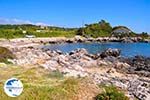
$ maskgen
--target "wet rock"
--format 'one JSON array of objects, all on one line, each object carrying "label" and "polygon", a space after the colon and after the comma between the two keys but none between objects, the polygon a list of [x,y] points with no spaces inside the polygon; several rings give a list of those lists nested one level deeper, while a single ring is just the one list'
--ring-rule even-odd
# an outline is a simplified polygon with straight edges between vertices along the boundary
[{"label": "wet rock", "polygon": [[61,54],[59,55],[63,54],[63,52],[59,50],[56,50],[56,53]]},{"label": "wet rock", "polygon": [[149,39],[145,39],[144,42],[146,43],[150,43],[150,40]]},{"label": "wet rock", "polygon": [[132,58],[128,58],[126,61],[126,63],[127,63],[132,67],[130,67],[126,70],[130,73],[133,73],[148,77],[150,76],[150,58],[148,57],[138,56],[136,56]]},{"label": "wet rock", "polygon": [[78,39],[77,42],[80,43],[84,42],[86,41],[82,39]]},{"label": "wet rock", "polygon": [[76,54],[81,55],[79,54],[83,55],[88,54],[87,50],[83,48],[79,49],[77,49],[73,51],[72,51],[68,54],[70,55]]},{"label": "wet rock", "polygon": [[66,40],[66,43],[74,43],[76,41],[73,39],[70,39]]}]

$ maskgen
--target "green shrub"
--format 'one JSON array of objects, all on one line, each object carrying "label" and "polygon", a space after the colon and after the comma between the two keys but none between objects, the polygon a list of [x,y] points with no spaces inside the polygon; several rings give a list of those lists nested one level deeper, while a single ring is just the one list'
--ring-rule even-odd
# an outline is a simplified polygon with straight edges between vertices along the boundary
[{"label": "green shrub", "polygon": [[103,92],[99,94],[95,97],[95,100],[129,100],[129,98],[125,96],[123,92],[119,91],[116,87],[112,86],[101,86],[101,88],[104,88],[104,92]]},{"label": "green shrub", "polygon": [[7,59],[11,59],[15,58],[15,57],[12,52],[8,49],[4,47],[0,47],[0,62],[9,63],[7,60]]}]

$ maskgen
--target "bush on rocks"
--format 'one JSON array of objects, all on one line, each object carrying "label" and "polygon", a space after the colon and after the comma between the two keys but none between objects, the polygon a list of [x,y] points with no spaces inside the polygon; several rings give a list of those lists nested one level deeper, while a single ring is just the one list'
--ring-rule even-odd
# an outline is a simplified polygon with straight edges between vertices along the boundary
[{"label": "bush on rocks", "polygon": [[117,87],[111,86],[101,86],[101,88],[104,88],[104,92],[103,92],[99,94],[95,97],[95,100],[128,100],[130,99],[123,94],[125,93],[123,93],[116,88]]},{"label": "bush on rocks", "polygon": [[0,62],[9,63],[7,60],[7,59],[11,59],[15,58],[15,57],[12,52],[8,49],[4,47],[0,47]]}]

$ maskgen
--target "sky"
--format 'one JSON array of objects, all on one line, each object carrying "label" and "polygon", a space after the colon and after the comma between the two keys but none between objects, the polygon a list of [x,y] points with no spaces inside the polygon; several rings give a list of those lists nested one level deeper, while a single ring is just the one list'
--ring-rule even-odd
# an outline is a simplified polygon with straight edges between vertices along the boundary
[{"label": "sky", "polygon": [[84,24],[88,24],[98,22],[102,19],[103,19],[109,22],[112,26],[116,26],[121,25],[129,27],[132,30],[139,33],[142,32],[146,32],[150,33],[150,0],[0,0],[0,24],[26,24],[47,25],[51,25],[65,27],[80,27],[84,25]]}]

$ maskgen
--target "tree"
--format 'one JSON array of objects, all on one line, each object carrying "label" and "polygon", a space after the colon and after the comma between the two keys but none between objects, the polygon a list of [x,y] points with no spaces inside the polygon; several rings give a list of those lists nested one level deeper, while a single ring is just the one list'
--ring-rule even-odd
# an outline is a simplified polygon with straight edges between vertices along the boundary
[{"label": "tree", "polygon": [[142,32],[141,35],[142,38],[146,38],[149,37],[148,33],[144,32]]},{"label": "tree", "polygon": [[84,29],[83,28],[79,28],[77,31],[77,35],[79,35],[83,36],[84,34]]},{"label": "tree", "polygon": [[94,37],[106,36],[110,36],[112,29],[111,25],[107,22],[104,20],[99,21],[101,22],[90,24],[85,24],[85,27],[84,28],[80,28],[77,32],[77,34],[82,35],[84,35]]}]

